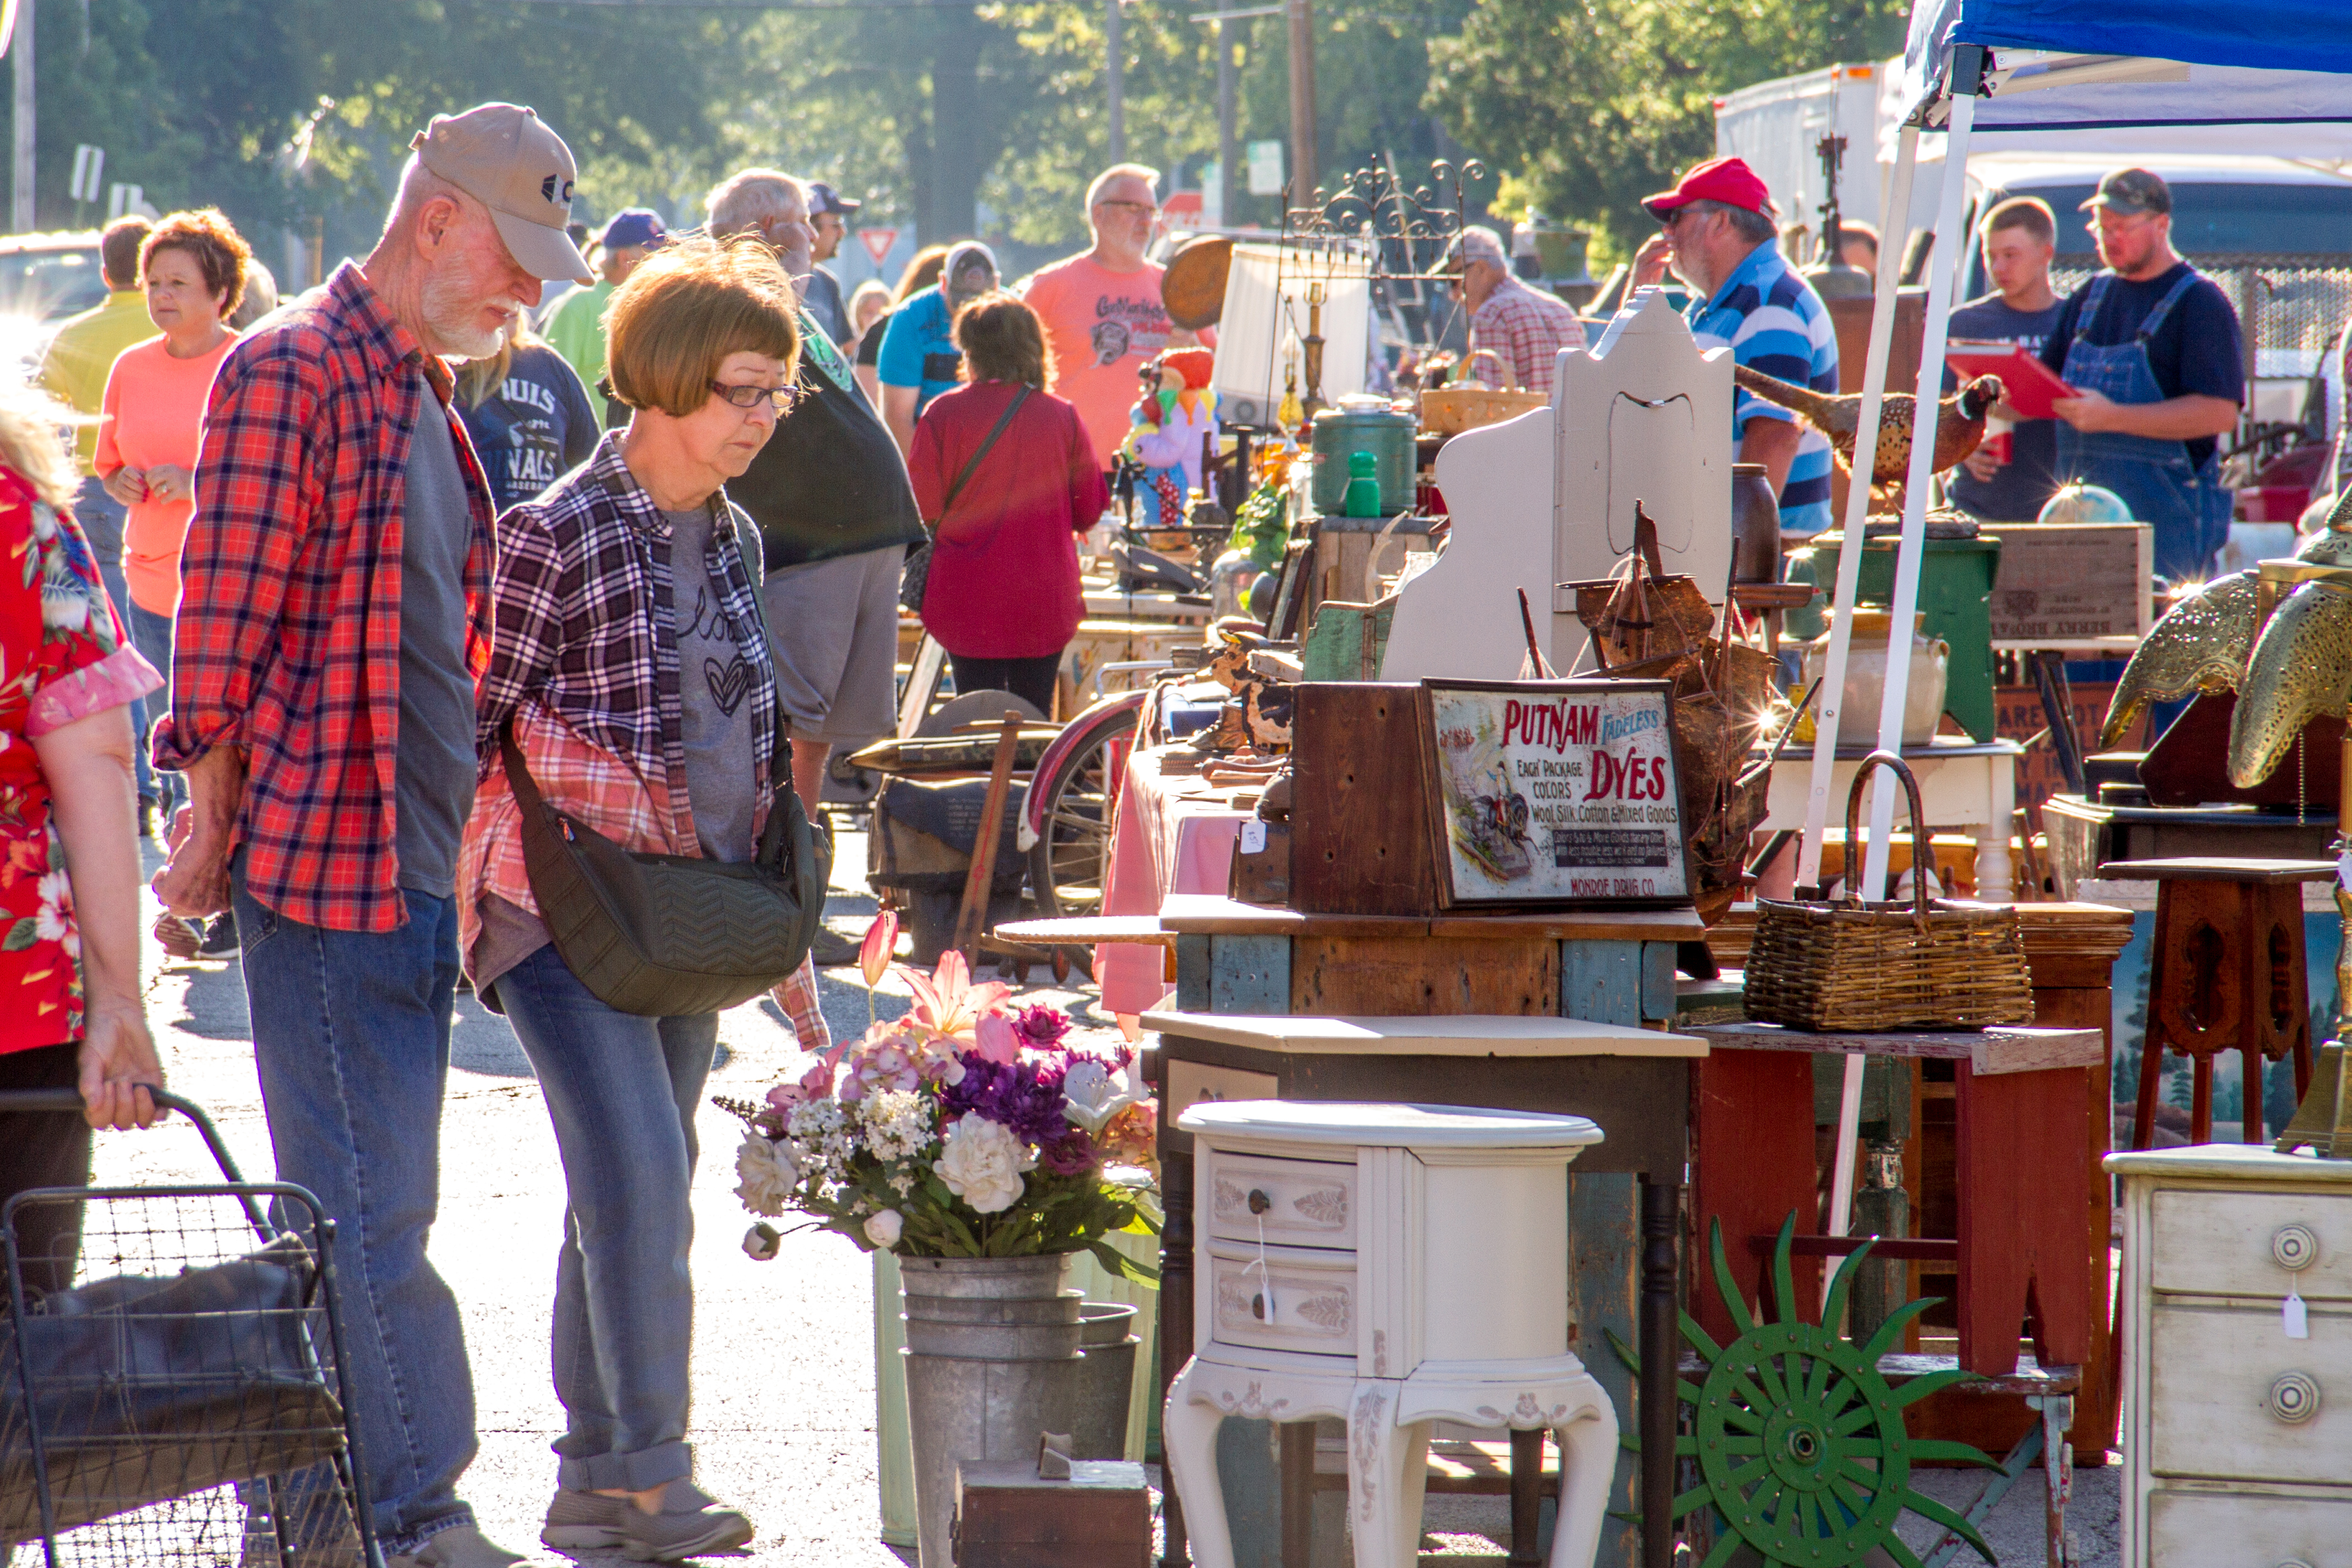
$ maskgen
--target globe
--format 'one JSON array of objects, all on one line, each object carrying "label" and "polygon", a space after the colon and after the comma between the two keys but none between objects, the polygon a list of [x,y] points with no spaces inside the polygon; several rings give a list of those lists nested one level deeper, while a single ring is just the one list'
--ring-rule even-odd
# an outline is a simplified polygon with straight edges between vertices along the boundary
[{"label": "globe", "polygon": [[2129,522],[2135,521],[2127,504],[2113,491],[2101,487],[2076,482],[2065,485],[2053,493],[2041,510],[2037,521],[2044,523]]}]

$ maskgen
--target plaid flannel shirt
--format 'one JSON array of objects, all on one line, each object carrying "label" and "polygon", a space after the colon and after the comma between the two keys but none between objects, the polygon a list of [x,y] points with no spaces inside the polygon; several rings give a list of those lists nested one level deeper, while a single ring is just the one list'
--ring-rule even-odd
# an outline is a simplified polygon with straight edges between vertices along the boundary
[{"label": "plaid flannel shirt", "polygon": [[[537,915],[521,850],[520,810],[506,781],[498,733],[511,715],[518,745],[543,797],[634,851],[693,856],[701,853],[687,783],[668,522],[625,467],[615,434],[606,434],[590,462],[540,500],[511,508],[498,520],[494,652],[477,703],[481,781],[459,858],[460,951],[471,963],[482,898],[491,893]],[[776,757],[778,705],[763,618],[738,535],[748,525],[724,499],[710,540],[729,618],[753,634],[741,648],[751,673],[751,731],[766,742],[755,748],[756,834],[763,828],[774,779],[789,776],[789,760]],[[831,1044],[819,1005],[812,960],[774,989],[805,1050]]]},{"label": "plaid flannel shirt", "polygon": [[[247,886],[257,900],[293,921],[331,930],[385,931],[406,922],[394,849],[404,496],[411,439],[432,384],[436,416],[447,417],[447,373],[393,317],[355,265],[343,264],[321,291],[232,347],[211,388],[194,481],[194,511],[182,557],[171,710],[153,737],[154,765],[183,771],[221,743],[241,748],[248,769],[234,838],[245,847]],[[467,672],[478,681],[488,661],[492,506],[486,479],[460,423],[450,421],[475,529],[465,568]]]},{"label": "plaid flannel shirt", "polygon": [[1516,278],[1505,278],[1473,317],[1471,335],[1473,352],[1481,348],[1496,353],[1520,388],[1548,393],[1552,389],[1557,353],[1562,348],[1581,349],[1586,345],[1582,324],[1572,309],[1558,298],[1531,289]]}]

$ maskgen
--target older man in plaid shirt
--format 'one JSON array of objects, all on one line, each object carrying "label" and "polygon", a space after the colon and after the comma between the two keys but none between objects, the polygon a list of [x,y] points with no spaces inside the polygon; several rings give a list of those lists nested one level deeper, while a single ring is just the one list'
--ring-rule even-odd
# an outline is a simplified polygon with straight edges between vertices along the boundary
[{"label": "older man in plaid shirt", "polygon": [[[1449,261],[1460,267],[1464,302],[1471,316],[1469,340],[1472,357],[1488,352],[1497,359],[1505,379],[1513,386],[1549,394],[1552,389],[1558,352],[1585,347],[1583,326],[1572,309],[1555,296],[1528,288],[1513,274],[1501,239],[1492,229],[1474,226],[1461,231],[1449,250]],[[1468,374],[1485,375],[1486,369],[1482,362],[1466,366]]]},{"label": "older man in plaid shirt", "polygon": [[520,1559],[483,1539],[456,1484],[476,1452],[473,1393],[456,1300],[424,1255],[437,1205],[437,1149],[457,961],[457,857],[476,783],[475,681],[488,663],[492,505],[484,473],[450,405],[446,358],[494,354],[550,279],[592,279],[565,230],[576,164],[565,145],[530,110],[496,103],[436,121],[415,141],[382,238],[365,262],[341,266],[321,291],[233,348],[211,391],[183,566],[172,710],[155,738],[155,766],[186,773],[194,803],[155,889],[169,910],[186,917],[235,909],[258,1069],[278,1176],[313,1192],[335,1221],[343,1280],[342,1372],[354,1406],[375,1528],[394,1568],[500,1568]]}]

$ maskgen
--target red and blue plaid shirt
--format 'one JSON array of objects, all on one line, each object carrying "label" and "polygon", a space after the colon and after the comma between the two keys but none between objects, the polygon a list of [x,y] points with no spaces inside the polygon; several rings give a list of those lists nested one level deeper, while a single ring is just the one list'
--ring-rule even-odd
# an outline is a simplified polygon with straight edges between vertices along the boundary
[{"label": "red and blue plaid shirt", "polygon": [[[411,437],[420,416],[446,417],[446,373],[394,318],[356,266],[345,263],[321,290],[230,350],[210,393],[194,484],[194,513],[182,555],[171,712],[154,735],[154,765],[183,771],[220,743],[242,748],[248,770],[235,838],[246,850],[246,885],[257,900],[290,920],[335,931],[393,931],[407,920],[394,849],[401,633],[403,507]],[[478,683],[489,659],[493,510],[485,477],[461,426],[451,422],[475,529],[465,568],[469,675]]]}]

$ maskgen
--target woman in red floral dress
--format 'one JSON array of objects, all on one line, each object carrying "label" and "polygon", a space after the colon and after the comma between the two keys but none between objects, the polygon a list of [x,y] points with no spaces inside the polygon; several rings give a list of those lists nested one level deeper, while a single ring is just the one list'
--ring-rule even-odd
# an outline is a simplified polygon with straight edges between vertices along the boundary
[{"label": "woman in red floral dress", "polygon": [[[158,1114],[151,1094],[137,1086],[163,1084],[139,986],[139,860],[130,703],[163,682],[131,647],[102,586],[89,545],[67,510],[77,479],[55,432],[62,416],[21,389],[0,391],[0,1089],[79,1087],[86,1101],[85,1116],[0,1112],[0,1203],[26,1187],[88,1184],[92,1128],[149,1126]],[[18,1215],[18,1243],[31,1285],[58,1289],[69,1282],[79,1245],[79,1210],[37,1205]]]}]

